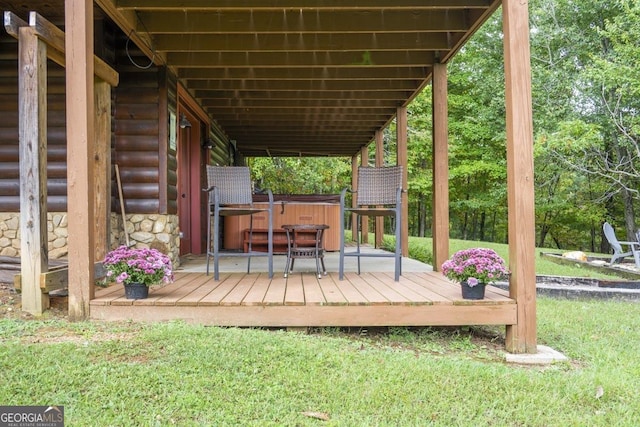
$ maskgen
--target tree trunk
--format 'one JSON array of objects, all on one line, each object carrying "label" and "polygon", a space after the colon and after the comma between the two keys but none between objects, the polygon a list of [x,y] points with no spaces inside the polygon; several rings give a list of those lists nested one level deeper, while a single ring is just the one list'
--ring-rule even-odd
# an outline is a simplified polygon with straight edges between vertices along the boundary
[{"label": "tree trunk", "polygon": [[626,229],[627,241],[636,241],[636,237],[635,234],[636,230],[634,210],[633,202],[633,198],[629,191],[625,188],[622,192],[624,207],[625,229]]}]

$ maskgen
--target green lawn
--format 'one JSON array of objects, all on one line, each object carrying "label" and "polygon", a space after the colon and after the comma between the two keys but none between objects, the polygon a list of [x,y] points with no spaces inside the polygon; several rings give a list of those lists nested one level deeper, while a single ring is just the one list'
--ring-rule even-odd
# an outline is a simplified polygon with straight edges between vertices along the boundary
[{"label": "green lawn", "polygon": [[[629,302],[555,300],[538,298],[539,341],[565,353],[572,361],[547,367],[528,367],[505,364],[503,356],[503,329],[479,328],[393,328],[385,332],[322,330],[310,335],[280,331],[195,326],[177,322],[152,324],[49,321],[0,319],[0,403],[14,405],[64,405],[67,426],[319,426],[640,426],[638,343],[640,339],[640,304]],[[311,415],[329,418],[322,422]]]},{"label": "green lawn", "polygon": [[[536,273],[539,275],[562,276],[593,278],[605,279],[615,277],[615,274],[611,274],[601,273],[593,270],[582,268],[579,264],[571,265],[561,265],[540,256],[541,253],[552,253],[561,254],[567,251],[562,251],[557,249],[543,248],[536,248]],[[413,258],[429,264],[433,264],[432,249],[432,238],[427,238],[409,237],[409,256]],[[508,262],[509,257],[508,250],[508,245],[504,244],[485,242],[450,239],[450,253],[452,254],[459,250],[474,247],[484,247],[493,249],[499,254]],[[393,247],[393,236],[385,236],[385,246],[389,248]],[[610,254],[587,254],[590,255],[598,255],[602,257],[610,257]]]}]

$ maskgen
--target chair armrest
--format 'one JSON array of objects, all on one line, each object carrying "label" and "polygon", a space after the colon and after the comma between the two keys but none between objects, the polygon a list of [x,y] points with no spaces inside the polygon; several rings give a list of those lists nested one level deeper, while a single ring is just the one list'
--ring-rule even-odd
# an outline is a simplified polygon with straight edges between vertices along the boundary
[{"label": "chair armrest", "polygon": [[261,194],[264,194],[266,191],[266,195],[268,196],[269,209],[273,212],[274,198],[272,190],[268,189],[263,189]]},{"label": "chair armrest", "polygon": [[343,207],[346,199],[346,194],[347,192],[352,193],[352,194],[357,192],[357,190],[353,190],[352,188],[348,187],[342,190],[340,194],[340,203]]}]

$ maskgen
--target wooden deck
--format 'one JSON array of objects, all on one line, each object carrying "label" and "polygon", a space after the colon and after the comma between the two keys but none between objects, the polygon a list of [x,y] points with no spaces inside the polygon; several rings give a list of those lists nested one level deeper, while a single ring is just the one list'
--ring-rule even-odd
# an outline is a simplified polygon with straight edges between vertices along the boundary
[{"label": "wooden deck", "polygon": [[311,273],[293,273],[286,279],[277,274],[270,281],[266,273],[245,274],[241,273],[221,274],[219,281],[214,281],[212,275],[207,276],[203,273],[177,273],[175,283],[151,289],[148,300],[126,300],[122,286],[116,285],[96,291],[96,298],[91,301],[91,318],[105,320],[130,320],[154,322],[181,319],[188,322],[224,326],[304,327],[313,326],[415,326],[438,325],[511,325],[516,323],[516,304],[506,291],[491,286],[487,287],[485,299],[478,301],[463,300],[458,286],[451,283],[438,272],[404,273],[399,282],[394,282],[392,273],[346,273],[343,281],[338,280],[337,273],[330,273],[319,280]]}]

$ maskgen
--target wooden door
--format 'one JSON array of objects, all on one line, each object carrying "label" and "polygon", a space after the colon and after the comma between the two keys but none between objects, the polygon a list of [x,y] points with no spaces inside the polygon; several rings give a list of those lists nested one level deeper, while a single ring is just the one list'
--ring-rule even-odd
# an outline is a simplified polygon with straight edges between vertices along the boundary
[{"label": "wooden door", "polygon": [[183,110],[187,120],[192,126],[178,127],[178,199],[178,212],[181,235],[180,248],[180,255],[202,253],[202,249],[200,232],[201,218],[200,206],[201,200],[200,177],[201,147],[200,143],[201,125],[196,117]]}]

